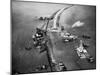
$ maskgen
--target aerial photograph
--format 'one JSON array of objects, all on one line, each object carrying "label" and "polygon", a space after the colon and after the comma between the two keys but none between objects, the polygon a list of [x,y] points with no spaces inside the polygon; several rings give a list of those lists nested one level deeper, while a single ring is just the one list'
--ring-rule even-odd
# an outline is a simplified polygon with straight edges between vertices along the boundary
[{"label": "aerial photograph", "polygon": [[11,0],[11,69],[12,75],[25,74],[41,73],[56,72],[85,70],[89,70],[96,69],[96,6],[92,5],[88,5],[60,3],[40,2],[35,1]]}]

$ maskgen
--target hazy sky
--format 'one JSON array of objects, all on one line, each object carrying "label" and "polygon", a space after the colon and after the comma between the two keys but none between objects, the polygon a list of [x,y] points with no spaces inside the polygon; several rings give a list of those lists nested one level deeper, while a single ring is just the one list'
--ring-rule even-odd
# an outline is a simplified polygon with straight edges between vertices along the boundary
[{"label": "hazy sky", "polygon": [[46,16],[51,14],[59,9],[61,9],[61,8],[69,6],[70,5],[62,5],[56,4],[46,3],[42,3],[30,2],[26,3],[28,2],[22,2],[18,1],[20,2],[12,2],[12,6],[14,6],[11,8],[14,8],[14,12],[18,12],[17,11],[24,13],[23,14],[25,13],[26,14],[32,15],[35,16],[33,15],[38,16]]}]

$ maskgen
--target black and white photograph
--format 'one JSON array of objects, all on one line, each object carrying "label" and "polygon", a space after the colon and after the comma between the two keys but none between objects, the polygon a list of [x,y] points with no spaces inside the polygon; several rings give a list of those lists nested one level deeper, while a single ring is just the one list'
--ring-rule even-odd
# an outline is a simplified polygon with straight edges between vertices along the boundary
[{"label": "black and white photograph", "polygon": [[97,6],[93,5],[71,4],[63,3],[43,2],[33,1],[14,0],[11,0],[11,73],[12,75],[27,74],[43,73],[58,72],[77,71],[86,70],[91,70],[96,69],[96,7]]}]

